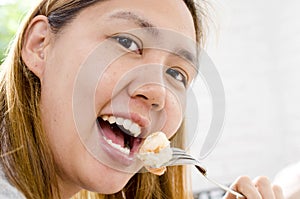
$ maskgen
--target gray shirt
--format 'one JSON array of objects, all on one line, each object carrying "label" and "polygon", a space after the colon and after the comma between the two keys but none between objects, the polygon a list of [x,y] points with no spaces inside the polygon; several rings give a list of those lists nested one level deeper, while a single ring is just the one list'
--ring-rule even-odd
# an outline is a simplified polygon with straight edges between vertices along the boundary
[{"label": "gray shirt", "polygon": [[25,198],[21,192],[20,192],[14,187],[9,183],[4,174],[2,170],[1,165],[0,166],[0,199],[25,199]]}]

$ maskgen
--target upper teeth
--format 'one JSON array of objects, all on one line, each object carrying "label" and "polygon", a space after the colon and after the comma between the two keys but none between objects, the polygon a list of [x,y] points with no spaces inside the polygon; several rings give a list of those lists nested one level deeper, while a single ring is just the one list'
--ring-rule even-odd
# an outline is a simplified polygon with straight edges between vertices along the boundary
[{"label": "upper teeth", "polygon": [[122,126],[122,127],[130,132],[132,136],[136,137],[140,135],[141,133],[141,127],[139,125],[132,121],[128,119],[125,119],[120,117],[110,116],[105,115],[101,117],[104,121],[108,121],[111,124],[117,123],[117,125]]}]

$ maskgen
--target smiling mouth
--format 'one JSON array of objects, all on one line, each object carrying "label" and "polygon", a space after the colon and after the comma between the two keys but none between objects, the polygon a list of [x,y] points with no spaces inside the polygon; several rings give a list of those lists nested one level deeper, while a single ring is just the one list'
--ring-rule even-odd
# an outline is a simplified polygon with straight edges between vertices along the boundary
[{"label": "smiling mouth", "polygon": [[104,139],[107,143],[109,145],[123,154],[128,156],[132,156],[136,153],[137,153],[143,140],[143,139],[138,137],[141,133],[141,128],[138,124],[128,119],[119,117],[104,115],[97,118],[97,121],[102,131],[101,131]]}]

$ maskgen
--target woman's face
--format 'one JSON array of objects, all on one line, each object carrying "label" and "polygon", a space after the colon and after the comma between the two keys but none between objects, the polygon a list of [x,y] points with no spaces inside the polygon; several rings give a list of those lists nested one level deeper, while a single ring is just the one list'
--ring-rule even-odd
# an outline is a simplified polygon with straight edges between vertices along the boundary
[{"label": "woman's face", "polygon": [[[185,103],[185,95],[187,87],[195,75],[196,71],[191,63],[195,48],[188,40],[195,40],[195,33],[192,16],[182,0],[157,0],[153,1],[143,0],[111,0],[96,4],[84,10],[70,23],[65,26],[57,35],[53,35],[52,41],[45,50],[46,63],[44,71],[41,77],[41,95],[42,119],[55,159],[58,170],[59,183],[63,196],[68,196],[83,188],[105,194],[114,193],[121,189],[141,166],[135,162],[134,156],[144,138],[151,133],[157,131],[164,131],[169,138],[176,132],[182,121]],[[127,172],[126,168],[131,168],[131,172]],[[139,166],[130,167],[134,163]]]}]

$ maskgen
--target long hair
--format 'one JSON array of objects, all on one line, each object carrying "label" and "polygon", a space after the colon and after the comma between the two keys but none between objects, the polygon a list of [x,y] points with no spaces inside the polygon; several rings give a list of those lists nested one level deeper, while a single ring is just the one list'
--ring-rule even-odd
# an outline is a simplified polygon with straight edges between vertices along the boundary
[{"label": "long hair", "polygon": [[[0,164],[8,180],[28,198],[33,199],[53,199],[60,198],[55,166],[52,152],[48,144],[41,120],[40,105],[40,101],[41,87],[39,78],[30,71],[22,59],[21,52],[23,45],[26,31],[32,19],[38,15],[43,15],[47,17],[52,30],[55,34],[57,32],[78,15],[79,12],[85,8],[104,0],[43,0],[33,9],[25,19],[17,34],[6,59],[1,67],[0,86]],[[168,168],[165,174],[161,176],[157,176],[149,173],[136,173],[121,192],[129,198],[150,199],[156,198],[161,199],[166,198],[170,199],[175,198],[191,198],[190,190],[188,188],[186,178],[186,172],[184,166],[176,166]],[[203,9],[197,7],[196,3],[192,0],[184,0],[193,17],[198,45],[202,44],[204,37]],[[74,198],[120,198],[120,193],[109,195],[103,195],[81,190]],[[179,147],[184,147],[184,131],[182,126],[172,140],[173,145]]]}]

